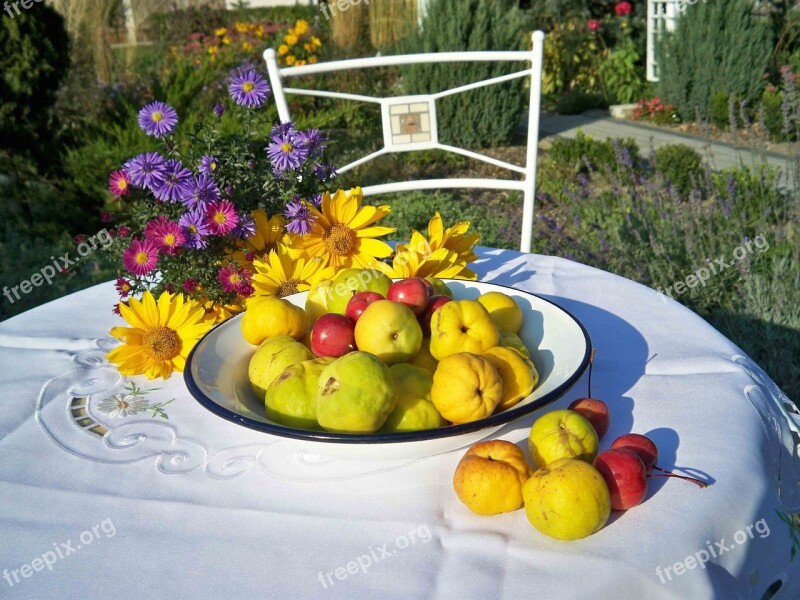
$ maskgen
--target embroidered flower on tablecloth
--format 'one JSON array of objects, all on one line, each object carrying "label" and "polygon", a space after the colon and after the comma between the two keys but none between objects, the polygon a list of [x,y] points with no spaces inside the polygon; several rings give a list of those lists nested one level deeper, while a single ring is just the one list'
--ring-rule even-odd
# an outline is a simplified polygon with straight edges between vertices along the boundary
[{"label": "embroidered flower on tablecloth", "polygon": [[169,418],[163,408],[172,402],[174,398],[167,401],[152,404],[142,396],[160,388],[157,388],[148,390],[140,388],[134,383],[130,381],[125,388],[127,393],[115,394],[104,399],[97,404],[97,409],[113,418],[126,417],[149,411],[153,418],[158,417],[169,420]]}]

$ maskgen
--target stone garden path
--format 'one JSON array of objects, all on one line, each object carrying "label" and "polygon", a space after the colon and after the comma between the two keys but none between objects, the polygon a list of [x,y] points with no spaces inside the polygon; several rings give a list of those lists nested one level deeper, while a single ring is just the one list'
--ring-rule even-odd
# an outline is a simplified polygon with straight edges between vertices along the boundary
[{"label": "stone garden path", "polygon": [[[540,120],[540,141],[555,136],[574,138],[579,130],[588,135],[597,139],[616,138],[631,138],[639,145],[643,155],[647,155],[651,148],[655,149],[670,144],[683,144],[693,148],[706,158],[714,169],[722,169],[744,165],[753,167],[762,160],[748,148],[738,148],[732,145],[720,142],[713,142],[678,132],[667,131],[663,129],[613,118],[603,113],[587,113],[580,115],[560,115],[543,113]],[[792,162],[790,156],[768,151],[765,155],[766,162],[781,169],[786,177],[784,185],[790,187],[792,179]]]}]

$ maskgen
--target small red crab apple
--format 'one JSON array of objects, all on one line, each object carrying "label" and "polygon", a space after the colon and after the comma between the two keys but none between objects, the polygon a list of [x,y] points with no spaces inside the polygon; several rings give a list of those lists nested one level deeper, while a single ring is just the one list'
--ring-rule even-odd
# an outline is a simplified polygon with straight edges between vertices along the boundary
[{"label": "small red crab apple", "polygon": [[384,296],[376,292],[368,291],[363,291],[357,293],[349,300],[345,310],[345,315],[356,322],[371,303],[376,301],[385,299]]},{"label": "small red crab apple", "polygon": [[603,477],[608,486],[611,499],[611,507],[615,510],[627,510],[641,503],[647,495],[647,472],[644,463],[636,453],[627,449],[610,449],[598,455],[594,462],[595,467]]},{"label": "small red crab apple", "polygon": [[580,414],[592,424],[596,431],[598,438],[602,438],[607,432],[610,425],[610,415],[608,407],[602,400],[592,398],[591,387],[593,365],[596,349],[592,349],[589,368],[588,397],[584,398],[580,398],[572,402],[568,408]]},{"label": "small red crab apple", "polygon": [[427,307],[430,294],[429,289],[432,285],[421,278],[413,277],[409,277],[392,283],[388,290],[386,299],[406,305],[417,316],[421,315]]},{"label": "small red crab apple", "polygon": [[[685,480],[695,484],[702,488],[708,487],[708,483],[695,478],[675,474],[667,470],[662,469],[656,465],[658,457],[658,451],[654,442],[649,438],[640,434],[630,433],[619,437],[611,445],[611,449],[627,449],[636,453],[644,463],[648,477],[671,477]],[[653,475],[653,470],[660,472]]]},{"label": "small red crab apple", "polygon": [[310,338],[312,352],[318,357],[339,357],[357,349],[354,334],[355,323],[348,316],[332,313],[328,313],[320,317],[314,325]]}]

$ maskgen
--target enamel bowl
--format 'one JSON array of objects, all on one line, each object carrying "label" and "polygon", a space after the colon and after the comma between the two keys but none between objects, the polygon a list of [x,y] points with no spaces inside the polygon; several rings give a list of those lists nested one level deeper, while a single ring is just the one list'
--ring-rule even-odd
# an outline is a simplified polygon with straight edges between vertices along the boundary
[{"label": "enamel bowl", "polygon": [[[192,396],[204,407],[219,417],[248,428],[295,441],[304,450],[322,455],[349,458],[382,459],[419,458],[462,448],[488,436],[500,429],[503,425],[548,405],[562,396],[580,379],[589,364],[591,342],[585,327],[567,311],[550,301],[530,293],[495,284],[460,280],[445,280],[457,299],[474,299],[488,291],[499,291],[514,297],[523,310],[524,322],[519,335],[531,352],[540,380],[534,392],[512,408],[474,422],[415,432],[361,434],[348,434],[298,429],[281,425],[267,419],[263,404],[252,391],[247,377],[248,363],[256,348],[243,339],[241,332],[240,315],[227,320],[210,331],[199,341],[189,356],[184,373],[185,382]],[[286,297],[290,302],[303,307],[308,293],[304,292]]]}]

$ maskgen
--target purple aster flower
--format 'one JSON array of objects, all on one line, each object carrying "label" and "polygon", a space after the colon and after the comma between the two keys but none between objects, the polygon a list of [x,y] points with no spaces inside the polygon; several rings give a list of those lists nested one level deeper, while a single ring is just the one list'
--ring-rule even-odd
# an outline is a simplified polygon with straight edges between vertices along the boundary
[{"label": "purple aster flower", "polygon": [[181,216],[178,224],[182,229],[185,237],[184,246],[188,248],[199,249],[205,248],[207,244],[205,237],[209,232],[205,222],[205,213],[200,209],[196,209],[188,212]]},{"label": "purple aster flower", "polygon": [[336,170],[333,165],[327,164],[321,164],[317,163],[314,168],[314,173],[317,178],[321,181],[325,181],[336,178],[337,174]]},{"label": "purple aster flower", "polygon": [[251,216],[245,212],[241,212],[238,217],[238,221],[237,225],[232,232],[233,236],[239,239],[246,239],[255,234],[256,230],[255,223]]},{"label": "purple aster flower", "polygon": [[142,188],[153,189],[159,187],[163,182],[166,172],[166,160],[157,152],[141,153],[133,158],[125,162],[123,166],[133,185]]},{"label": "purple aster flower", "polygon": [[180,160],[174,159],[166,160],[164,179],[160,186],[153,190],[154,196],[158,199],[165,202],[176,202],[191,192],[193,188],[193,174],[189,169],[183,166]]},{"label": "purple aster flower", "polygon": [[284,136],[276,136],[272,138],[272,142],[267,149],[267,154],[272,164],[275,171],[280,172],[290,169],[295,169],[301,166],[308,157],[309,150],[300,143],[296,135],[288,134]]},{"label": "purple aster flower", "polygon": [[224,115],[225,109],[222,103],[216,103],[213,109],[214,114],[219,118],[220,118]]},{"label": "purple aster flower", "polygon": [[145,106],[138,112],[138,122],[141,129],[147,134],[159,138],[169,134],[173,131],[178,122],[178,116],[175,110],[164,102],[156,101]]},{"label": "purple aster flower", "polygon": [[293,135],[297,134],[294,123],[293,121],[288,121],[286,122],[280,123],[272,127],[270,134],[270,137],[284,136],[289,135]]},{"label": "purple aster flower", "polygon": [[236,103],[251,108],[257,108],[263,105],[267,98],[270,88],[266,81],[254,70],[250,70],[239,73],[231,77],[228,89],[230,95]]},{"label": "purple aster flower", "polygon": [[217,186],[211,178],[205,174],[200,174],[194,180],[193,185],[187,186],[185,195],[180,198],[181,202],[190,209],[201,208],[211,202],[219,200],[220,196],[220,192]]},{"label": "purple aster flower", "polygon": [[219,161],[216,157],[208,155],[202,156],[199,168],[200,173],[203,173],[208,175],[212,175],[218,170],[219,166]]},{"label": "purple aster flower", "polygon": [[318,209],[321,209],[322,199],[322,193],[318,193],[313,196],[310,199],[313,206]]},{"label": "purple aster flower", "polygon": [[324,139],[319,130],[317,129],[310,129],[304,132],[302,131],[297,133],[297,139],[300,144],[307,148],[311,157],[317,156],[326,148],[323,144]]},{"label": "purple aster flower", "polygon": [[295,200],[287,204],[284,214],[285,217],[290,220],[286,227],[287,231],[300,235],[304,235],[310,231],[311,225],[313,218],[307,204],[301,200]]}]

